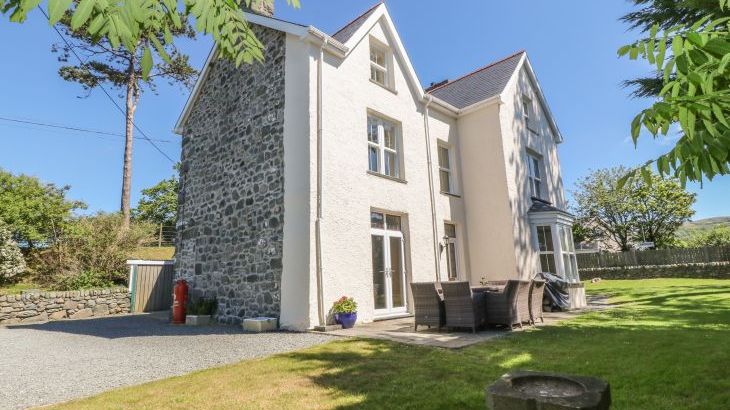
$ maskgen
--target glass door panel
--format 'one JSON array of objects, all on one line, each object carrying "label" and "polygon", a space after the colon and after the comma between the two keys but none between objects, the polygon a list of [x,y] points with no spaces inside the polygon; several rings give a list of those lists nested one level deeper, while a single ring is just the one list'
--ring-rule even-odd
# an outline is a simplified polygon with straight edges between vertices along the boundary
[{"label": "glass door panel", "polygon": [[372,235],[372,256],[373,278],[374,304],[376,310],[383,309],[387,309],[387,298],[386,271],[384,249],[384,236]]},{"label": "glass door panel", "polygon": [[390,247],[389,251],[390,257],[390,267],[389,271],[392,288],[392,308],[405,308],[405,277],[402,267],[403,267],[402,242],[400,237],[389,237]]}]

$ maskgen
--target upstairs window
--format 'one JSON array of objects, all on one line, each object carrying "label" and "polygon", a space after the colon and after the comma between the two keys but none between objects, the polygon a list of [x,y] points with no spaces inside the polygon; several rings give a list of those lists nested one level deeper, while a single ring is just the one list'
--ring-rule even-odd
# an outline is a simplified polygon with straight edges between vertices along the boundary
[{"label": "upstairs window", "polygon": [[542,193],[543,170],[542,157],[529,151],[527,155],[528,163],[528,183],[530,188],[530,192],[533,197],[539,198],[543,198]]},{"label": "upstairs window", "polygon": [[395,178],[402,178],[402,174],[400,162],[400,127],[396,124],[390,121],[370,115],[368,118],[367,130],[368,138],[368,162],[370,171]]},{"label": "upstairs window", "polygon": [[371,72],[370,77],[372,81],[385,87],[389,87],[388,53],[385,47],[375,44],[371,40],[370,49],[370,60]]},{"label": "upstairs window", "polygon": [[454,191],[453,177],[451,156],[451,152],[449,148],[440,144],[438,148],[439,176],[440,180],[440,190],[444,193],[453,193]]},{"label": "upstairs window", "polygon": [[522,101],[522,114],[524,123],[526,128],[532,132],[537,133],[537,129],[535,126],[535,121],[533,107],[533,100],[526,96],[523,96]]}]

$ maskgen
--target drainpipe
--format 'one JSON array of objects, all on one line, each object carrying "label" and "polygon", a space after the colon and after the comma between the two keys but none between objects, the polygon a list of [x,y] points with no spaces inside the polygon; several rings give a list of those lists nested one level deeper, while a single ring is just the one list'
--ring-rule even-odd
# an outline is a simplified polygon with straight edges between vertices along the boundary
[{"label": "drainpipe", "polygon": [[318,314],[318,322],[319,326],[325,326],[326,322],[323,297],[323,271],[321,234],[322,212],[322,142],[323,126],[322,113],[323,109],[322,98],[323,93],[322,88],[322,69],[324,54],[324,49],[329,42],[325,36],[321,45],[319,52],[319,57],[317,63],[317,184],[316,199],[317,203],[315,227],[316,269],[317,294]]},{"label": "drainpipe", "polygon": [[434,182],[432,168],[433,168],[432,159],[430,134],[428,121],[429,115],[429,107],[433,100],[432,96],[427,94],[426,97],[427,99],[424,110],[424,123],[426,146],[427,164],[430,199],[434,253],[434,260],[436,276],[436,281],[441,282],[441,276],[439,258],[440,253],[439,244],[437,224],[435,199]]}]

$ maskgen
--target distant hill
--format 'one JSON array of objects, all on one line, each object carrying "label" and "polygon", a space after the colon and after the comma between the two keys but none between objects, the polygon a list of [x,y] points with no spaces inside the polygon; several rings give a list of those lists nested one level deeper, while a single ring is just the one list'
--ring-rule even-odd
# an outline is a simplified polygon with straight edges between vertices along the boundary
[{"label": "distant hill", "polygon": [[723,216],[721,217],[716,217],[701,219],[695,221],[691,221],[684,224],[680,227],[677,233],[681,237],[688,234],[693,231],[699,231],[708,230],[712,229],[716,227],[730,227],[730,216]]}]

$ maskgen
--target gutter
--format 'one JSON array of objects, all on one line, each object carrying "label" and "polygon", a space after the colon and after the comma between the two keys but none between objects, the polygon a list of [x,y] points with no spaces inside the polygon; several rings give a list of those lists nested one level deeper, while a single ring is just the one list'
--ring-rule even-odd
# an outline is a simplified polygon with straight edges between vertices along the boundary
[{"label": "gutter", "polygon": [[433,242],[434,248],[434,260],[436,276],[436,281],[440,283],[441,279],[440,265],[439,260],[440,254],[436,213],[434,185],[433,170],[430,133],[428,120],[429,118],[429,107],[433,101],[433,97],[430,95],[425,95],[426,103],[424,109],[424,124],[426,145],[427,165],[429,188],[432,225]]},{"label": "gutter", "polygon": [[317,293],[318,323],[319,327],[324,327],[326,323],[324,308],[323,291],[323,273],[321,227],[322,221],[322,182],[323,176],[322,157],[323,145],[322,141],[323,131],[323,81],[322,70],[324,55],[324,50],[328,43],[328,37],[324,36],[320,48],[317,63],[317,172],[316,176],[317,180],[316,201],[315,237],[316,259],[316,275]]}]

